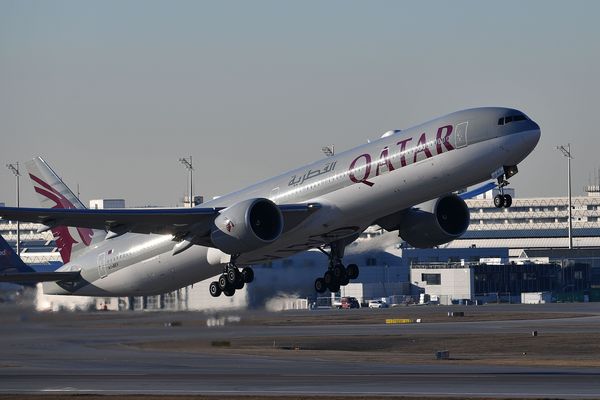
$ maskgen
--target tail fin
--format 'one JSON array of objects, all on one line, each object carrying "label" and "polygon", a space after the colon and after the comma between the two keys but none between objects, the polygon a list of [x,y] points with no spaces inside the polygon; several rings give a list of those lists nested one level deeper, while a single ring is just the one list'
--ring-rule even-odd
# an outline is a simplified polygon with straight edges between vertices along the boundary
[{"label": "tail fin", "polygon": [[25,264],[21,259],[15,252],[0,234],[0,274],[25,273],[29,273],[34,272],[34,269]]},{"label": "tail fin", "polygon": [[[38,197],[43,208],[80,209],[86,208],[60,178],[40,156],[26,163],[26,166]],[[99,230],[94,230],[86,228],[71,228],[63,226],[56,226],[51,229],[53,234],[62,259],[64,263],[68,263],[76,254],[84,250],[93,243],[103,240],[105,236],[106,232]]]}]

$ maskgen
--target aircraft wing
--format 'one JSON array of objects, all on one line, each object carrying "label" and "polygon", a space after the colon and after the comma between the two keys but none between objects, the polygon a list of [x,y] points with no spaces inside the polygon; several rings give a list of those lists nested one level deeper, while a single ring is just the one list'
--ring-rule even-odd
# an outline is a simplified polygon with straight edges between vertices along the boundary
[{"label": "aircraft wing", "polygon": [[[98,229],[104,230],[118,234],[129,232],[147,234],[172,234],[176,236],[184,235],[192,231],[201,236],[210,234],[213,222],[223,208],[198,208],[148,209],[116,209],[104,210],[90,209],[28,208],[0,207],[0,217],[11,220],[38,223],[48,227],[65,226]],[[298,224],[320,207],[314,204],[298,204],[278,205],[284,217],[284,225],[286,232]]]},{"label": "aircraft wing", "polygon": [[12,273],[0,273],[0,282],[25,283],[42,282],[46,282],[50,281],[54,282],[67,281],[74,281],[80,278],[80,272],[76,271],[77,272],[34,272]]},{"label": "aircraft wing", "polygon": [[175,234],[184,230],[188,230],[193,225],[210,221],[219,213],[217,208],[203,208],[151,209],[112,209],[108,210],[43,208],[22,208],[6,207],[0,209],[0,216],[5,219],[16,220],[23,222],[35,222],[49,227],[60,226],[66,226],[96,229],[111,231],[122,231],[148,234],[152,233],[161,234]]}]

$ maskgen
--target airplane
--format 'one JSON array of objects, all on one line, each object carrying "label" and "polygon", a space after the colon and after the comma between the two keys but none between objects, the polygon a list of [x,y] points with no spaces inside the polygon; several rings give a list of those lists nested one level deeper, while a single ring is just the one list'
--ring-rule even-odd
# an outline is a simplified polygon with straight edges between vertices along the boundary
[{"label": "airplane", "polygon": [[[38,158],[27,163],[29,174],[43,208],[0,208],[0,216],[9,219],[42,224],[40,231],[52,230],[64,264],[55,274],[74,274],[66,278],[62,275],[42,276],[44,294],[98,296],[133,296],[165,293],[213,277],[209,290],[212,296],[232,296],[255,278],[251,265],[283,258],[313,248],[320,250],[328,258],[323,276],[316,278],[314,286],[316,293],[335,292],[359,276],[357,264],[343,265],[344,249],[368,227],[375,224],[388,231],[396,231],[403,240],[413,247],[434,247],[458,238],[468,229],[470,216],[467,205],[457,190],[491,180],[484,187],[498,187],[500,192],[494,199],[495,207],[510,207],[512,199],[503,189],[518,171],[517,165],[533,151],[542,135],[539,125],[522,112],[515,109],[499,107],[485,107],[458,111],[407,129],[386,132],[379,139],[293,170],[191,208],[87,210],[43,159]],[[21,273],[13,278],[20,281],[24,278]]]}]

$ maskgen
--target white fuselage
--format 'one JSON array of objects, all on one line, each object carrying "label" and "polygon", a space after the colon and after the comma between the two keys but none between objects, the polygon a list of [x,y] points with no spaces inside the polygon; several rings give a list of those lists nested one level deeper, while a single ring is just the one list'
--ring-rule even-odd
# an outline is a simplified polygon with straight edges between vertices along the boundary
[{"label": "white fuselage", "polygon": [[[385,137],[367,144],[275,177],[203,204],[202,207],[226,207],[245,199],[262,197],[269,198],[277,204],[319,202],[321,208],[273,243],[250,253],[243,254],[236,260],[239,265],[259,263],[288,256],[345,237],[357,234],[380,218],[459,189],[488,180],[499,167],[519,164],[533,149],[540,138],[540,128],[531,120],[508,128],[497,126],[498,116],[511,110],[500,108],[485,108],[460,111]],[[160,294],[180,288],[222,273],[224,264],[229,262],[229,256],[217,249],[197,245],[176,255],[172,251],[175,243],[170,235],[126,234],[93,244],[77,258],[61,267],[59,271],[79,270],[87,284],[67,289],[54,283],[44,283],[44,292],[48,294],[69,294],[99,296],[126,296]]]}]

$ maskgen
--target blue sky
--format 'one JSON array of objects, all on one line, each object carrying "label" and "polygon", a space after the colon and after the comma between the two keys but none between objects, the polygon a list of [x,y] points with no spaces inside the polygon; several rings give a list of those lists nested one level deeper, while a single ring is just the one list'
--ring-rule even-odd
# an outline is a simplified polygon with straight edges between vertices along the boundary
[{"label": "blue sky", "polygon": [[[566,168],[555,145],[572,142],[573,152],[574,193],[580,193],[599,166],[597,123],[600,61],[599,2],[506,1],[502,2],[466,1],[295,1],[95,1],[0,1],[0,131],[4,140],[0,150],[1,163],[26,160],[39,154],[45,157],[69,185],[81,187],[82,198],[124,197],[130,206],[148,204],[175,205],[186,190],[186,172],[177,161],[180,156],[194,155],[197,191],[211,198],[319,158],[322,145],[334,143],[339,150],[351,148],[392,129],[402,129],[440,115],[468,107],[493,105],[518,107],[542,125],[542,139],[536,150],[522,165],[512,183],[520,196],[560,195],[565,192]],[[14,203],[13,176],[4,168],[0,170],[1,202]],[[23,204],[38,205],[24,180]]]}]

